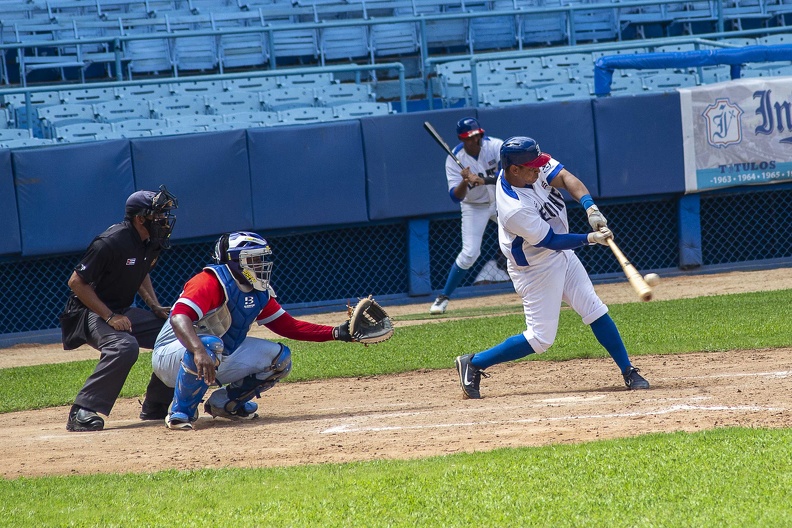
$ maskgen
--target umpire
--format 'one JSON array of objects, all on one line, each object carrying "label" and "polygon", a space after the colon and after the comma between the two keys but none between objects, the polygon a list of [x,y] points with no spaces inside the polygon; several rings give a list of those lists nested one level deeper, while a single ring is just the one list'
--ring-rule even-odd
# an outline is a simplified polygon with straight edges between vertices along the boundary
[{"label": "umpire", "polygon": [[[138,356],[140,347],[152,349],[156,338],[169,314],[170,308],[159,304],[149,273],[156,264],[161,251],[170,247],[169,238],[175,223],[175,216],[170,212],[177,207],[177,199],[162,185],[158,191],[137,191],[128,197],[125,207],[125,217],[122,222],[111,226],[93,240],[67,282],[72,292],[60,318],[64,350],[70,350],[87,343],[101,352],[98,364],[78,394],[69,413],[66,427],[67,431],[101,431],[105,422],[97,413],[108,416]],[[152,374],[143,404],[140,419],[164,419],[174,392]],[[131,306],[137,292],[151,311]]]}]

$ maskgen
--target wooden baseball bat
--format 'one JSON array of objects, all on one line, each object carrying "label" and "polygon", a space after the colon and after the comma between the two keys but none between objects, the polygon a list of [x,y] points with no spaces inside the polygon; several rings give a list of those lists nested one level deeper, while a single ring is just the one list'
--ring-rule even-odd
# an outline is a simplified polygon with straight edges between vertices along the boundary
[{"label": "wooden baseball bat", "polygon": [[636,292],[642,301],[650,301],[653,296],[653,291],[640,273],[630,262],[616,244],[612,237],[606,240],[632,287]]},{"label": "wooden baseball bat", "polygon": [[423,126],[427,131],[435,140],[454,160],[461,169],[465,169],[461,162],[455,156],[450,148],[438,133],[429,122],[424,122]]}]

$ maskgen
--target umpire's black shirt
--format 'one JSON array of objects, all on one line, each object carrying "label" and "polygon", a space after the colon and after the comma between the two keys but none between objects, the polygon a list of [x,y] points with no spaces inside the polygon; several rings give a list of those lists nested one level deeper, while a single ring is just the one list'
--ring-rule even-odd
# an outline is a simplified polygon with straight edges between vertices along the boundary
[{"label": "umpire's black shirt", "polygon": [[155,266],[161,249],[160,244],[149,240],[142,241],[131,221],[126,220],[110,227],[93,240],[79,263],[75,268],[75,272],[84,280],[92,285],[98,297],[113,311],[120,311],[132,305],[135,295],[149,271]]}]

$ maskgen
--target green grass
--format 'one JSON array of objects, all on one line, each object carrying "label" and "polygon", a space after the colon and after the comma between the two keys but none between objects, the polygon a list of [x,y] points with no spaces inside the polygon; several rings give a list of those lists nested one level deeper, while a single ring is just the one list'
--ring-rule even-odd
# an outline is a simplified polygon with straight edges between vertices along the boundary
[{"label": "green grass", "polygon": [[[772,292],[740,294],[648,303],[633,303],[610,306],[611,313],[632,356],[690,352],[783,347],[792,345],[792,326],[781,307],[792,305],[792,289]],[[465,311],[468,318],[433,324],[398,327],[392,340],[363,349],[361,345],[344,343],[309,343],[284,340],[293,350],[294,368],[287,381],[386,374],[424,369],[450,368],[456,355],[484,350],[525,329],[523,314],[480,317],[489,313],[489,309]],[[0,413],[70,404],[96,364],[95,360],[70,363],[24,367],[0,370],[0,386],[12,389],[0,401]],[[565,360],[578,358],[607,357],[607,353],[596,341],[590,330],[572,310],[562,310],[557,341],[547,353],[528,358],[532,360]],[[151,372],[150,353],[141,355],[122,391],[122,397],[140,396],[144,391]]]},{"label": "green grass", "polygon": [[261,469],[235,469],[73,477],[53,477],[0,481],[0,524],[11,526],[319,526],[368,527],[391,526],[491,526],[581,526],[594,527],[633,526],[671,527],[690,526],[788,526],[792,524],[792,449],[792,431],[734,428],[695,433],[653,434],[629,439],[536,448],[502,449],[486,453],[462,454],[409,461],[383,461]]},{"label": "green grass", "polygon": [[[634,438],[536,448],[502,449],[484,453],[462,454],[408,461],[382,461],[275,468],[178,471],[139,474],[0,479],[0,526],[286,526],[401,527],[510,526],[597,527],[630,526],[792,526],[792,429],[729,428],[695,433],[651,434]],[[632,356],[792,346],[792,328],[782,307],[792,305],[792,290],[637,304],[613,305],[610,309]],[[462,320],[398,328],[393,340],[369,348],[342,343],[290,343],[296,365],[288,381],[393,373],[420,369],[451,368],[453,356],[484,349],[524,330],[523,316],[513,306],[454,311]],[[97,361],[80,362],[0,370],[0,386],[4,387],[0,412],[69,404]],[[557,342],[549,352],[530,360],[556,360],[607,356],[573,311],[563,310]],[[150,354],[142,354],[126,383],[122,397],[142,394],[150,373]],[[185,450],[200,449],[200,445],[185,444]]]}]

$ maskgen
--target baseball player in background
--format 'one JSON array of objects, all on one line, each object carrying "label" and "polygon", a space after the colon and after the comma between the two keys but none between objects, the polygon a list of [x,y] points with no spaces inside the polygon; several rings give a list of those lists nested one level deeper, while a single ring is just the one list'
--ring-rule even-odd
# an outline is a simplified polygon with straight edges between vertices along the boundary
[{"label": "baseball player in background", "polygon": [[452,150],[465,169],[461,169],[451,156],[446,157],[445,168],[450,197],[455,203],[460,203],[461,217],[462,249],[449,271],[446,283],[441,293],[430,307],[430,314],[441,314],[446,311],[450,297],[480,255],[482,239],[489,220],[496,221],[495,184],[500,164],[500,148],[503,142],[497,138],[487,136],[475,118],[463,118],[457,124],[457,135],[461,142]]},{"label": "baseball player in background", "polygon": [[[544,353],[553,343],[556,337],[562,300],[578,313],[619,367],[628,389],[649,389],[649,384],[632,365],[618,330],[608,313],[608,308],[597,295],[584,267],[572,250],[585,245],[605,244],[613,235],[607,226],[607,220],[594,203],[585,185],[548,154],[542,153],[536,141],[530,137],[511,137],[502,144],[500,155],[502,168],[496,186],[499,240],[501,250],[508,259],[508,271],[516,291],[522,297],[527,329],[490,349],[474,354],[459,356],[455,361],[464,398],[480,398],[480,378],[489,376],[482,371],[492,365],[521,358],[533,353]],[[564,189],[585,208],[593,232],[582,234],[569,234],[566,205],[559,189]]]},{"label": "baseball player in background", "polygon": [[155,343],[152,358],[153,371],[169,387],[175,387],[173,399],[165,424],[171,429],[191,430],[198,417],[198,407],[209,387],[216,382],[225,386],[213,392],[205,404],[204,411],[212,416],[236,419],[252,419],[257,417],[258,405],[252,400],[287,376],[291,369],[291,350],[283,344],[246,335],[254,321],[282,336],[296,340],[320,342],[336,340],[353,341],[347,322],[336,327],[296,320],[281,307],[270,284],[270,277],[273,265],[271,249],[267,241],[256,233],[237,232],[223,235],[216,242],[213,258],[214,264],[206,267],[186,283]]}]

